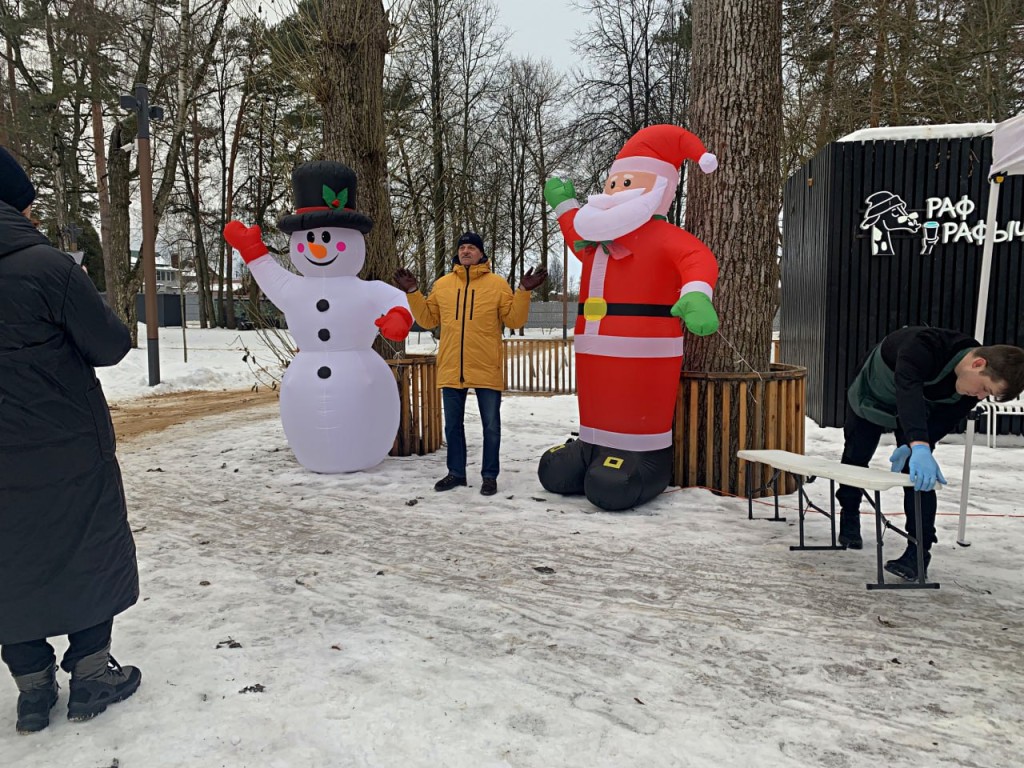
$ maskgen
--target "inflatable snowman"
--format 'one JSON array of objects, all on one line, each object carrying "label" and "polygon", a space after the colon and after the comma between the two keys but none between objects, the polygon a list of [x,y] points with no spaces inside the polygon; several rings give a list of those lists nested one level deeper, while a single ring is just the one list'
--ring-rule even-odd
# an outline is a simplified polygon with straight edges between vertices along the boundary
[{"label": "inflatable snowman", "polygon": [[225,240],[240,253],[261,289],[284,314],[299,350],[284,374],[280,400],[282,425],[288,442],[302,466],[319,473],[353,472],[380,464],[391,448],[399,426],[400,404],[396,381],[387,363],[371,347],[378,331],[388,340],[402,341],[413,324],[404,292],[381,281],[364,281],[357,276],[365,261],[365,235],[373,227],[370,217],[356,211],[356,179],[353,171],[341,163],[322,161],[299,165],[291,174],[297,210],[279,220],[278,229],[290,235],[290,260],[300,275],[284,269],[269,253],[258,226],[246,227],[239,221],[230,221],[224,231]]}]

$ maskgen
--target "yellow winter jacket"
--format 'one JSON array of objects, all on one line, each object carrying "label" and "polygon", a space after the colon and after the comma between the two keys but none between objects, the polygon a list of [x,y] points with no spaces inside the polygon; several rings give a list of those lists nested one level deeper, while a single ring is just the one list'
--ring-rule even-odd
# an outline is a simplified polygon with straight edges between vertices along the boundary
[{"label": "yellow winter jacket", "polygon": [[515,329],[523,326],[528,318],[531,293],[521,289],[514,293],[506,281],[491,272],[487,261],[466,268],[460,264],[455,265],[452,272],[437,280],[428,297],[417,291],[408,295],[409,306],[417,322],[424,328],[432,328],[440,324],[441,332],[437,363],[438,387],[504,389],[504,365],[502,335],[502,325]]}]

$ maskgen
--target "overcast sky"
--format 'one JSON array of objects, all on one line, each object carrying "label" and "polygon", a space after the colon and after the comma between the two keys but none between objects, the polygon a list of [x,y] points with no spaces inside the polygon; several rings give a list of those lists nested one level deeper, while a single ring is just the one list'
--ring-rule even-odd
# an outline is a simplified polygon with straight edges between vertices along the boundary
[{"label": "overcast sky", "polygon": [[508,43],[508,51],[517,56],[531,56],[535,58],[547,58],[558,69],[566,73],[575,63],[576,58],[571,45],[587,21],[581,11],[572,6],[571,0],[498,0],[497,5],[501,24],[507,27],[511,33]]}]

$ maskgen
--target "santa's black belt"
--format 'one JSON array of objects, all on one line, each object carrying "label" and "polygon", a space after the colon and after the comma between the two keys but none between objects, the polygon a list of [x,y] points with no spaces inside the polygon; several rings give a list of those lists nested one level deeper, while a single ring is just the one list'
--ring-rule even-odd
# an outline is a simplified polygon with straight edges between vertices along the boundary
[{"label": "santa's black belt", "polygon": [[646,304],[642,303],[608,303],[601,299],[591,298],[578,304],[578,313],[582,315],[588,320],[598,320],[606,316],[613,316],[622,317],[626,316],[641,317],[671,317],[671,305]]}]

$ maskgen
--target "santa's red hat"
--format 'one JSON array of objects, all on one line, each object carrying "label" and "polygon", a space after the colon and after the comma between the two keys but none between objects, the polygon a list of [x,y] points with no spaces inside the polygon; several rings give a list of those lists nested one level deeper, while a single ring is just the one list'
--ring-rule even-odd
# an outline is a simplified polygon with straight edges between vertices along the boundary
[{"label": "santa's red hat", "polygon": [[660,124],[641,129],[628,140],[618,154],[608,174],[633,171],[652,173],[667,180],[668,185],[658,212],[665,215],[673,200],[679,180],[679,170],[683,162],[688,159],[697,163],[704,173],[712,173],[718,165],[715,155],[707,151],[702,141],[688,130],[674,125]]}]

